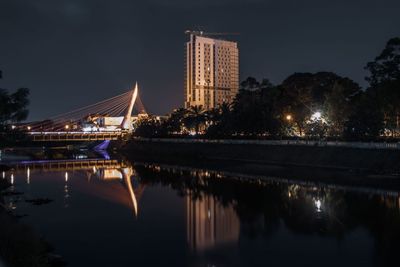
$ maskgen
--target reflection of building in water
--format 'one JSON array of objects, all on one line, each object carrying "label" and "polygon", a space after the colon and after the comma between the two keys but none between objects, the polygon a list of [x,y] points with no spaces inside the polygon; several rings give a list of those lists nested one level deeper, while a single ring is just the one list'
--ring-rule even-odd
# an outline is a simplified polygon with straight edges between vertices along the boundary
[{"label": "reflection of building in water", "polygon": [[200,251],[208,249],[218,245],[228,244],[237,242],[239,237],[240,225],[239,219],[231,204],[225,207],[214,197],[202,194],[199,198],[195,199],[189,194],[185,200],[186,208],[187,238],[191,249]]}]

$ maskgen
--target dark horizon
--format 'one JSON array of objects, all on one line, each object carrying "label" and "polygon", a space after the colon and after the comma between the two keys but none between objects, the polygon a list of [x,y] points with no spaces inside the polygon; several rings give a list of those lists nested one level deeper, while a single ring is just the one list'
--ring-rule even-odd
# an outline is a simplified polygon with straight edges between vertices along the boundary
[{"label": "dark horizon", "polygon": [[190,2],[177,0],[168,2],[153,0],[148,3],[135,3],[128,1],[118,1],[118,5],[100,1],[61,1],[57,4],[48,0],[34,1],[4,1],[0,2],[1,41],[0,46],[0,68],[3,72],[1,87],[12,91],[21,87],[31,88],[30,120],[42,119],[122,93],[138,80],[140,86],[142,100],[149,111],[156,114],[164,114],[183,104],[183,64],[185,35],[183,30],[200,28],[212,32],[240,32],[240,36],[232,36],[239,43],[240,55],[240,81],[251,75],[258,79],[267,78],[277,84],[294,72],[331,71],[354,80],[366,88],[364,65],[379,53],[390,38],[400,35],[398,13],[400,6],[399,1],[366,1],[349,3],[345,1],[328,2],[311,0],[300,4],[293,1],[212,1]]}]

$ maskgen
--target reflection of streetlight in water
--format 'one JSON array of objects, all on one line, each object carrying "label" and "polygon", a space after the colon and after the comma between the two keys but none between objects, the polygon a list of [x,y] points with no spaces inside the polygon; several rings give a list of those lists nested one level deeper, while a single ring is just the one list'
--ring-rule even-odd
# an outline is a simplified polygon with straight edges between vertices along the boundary
[{"label": "reflection of streetlight in water", "polygon": [[315,199],[317,200],[314,200],[314,204],[316,208],[317,212],[321,212],[321,206],[322,204],[320,200],[319,199]]},{"label": "reflection of streetlight in water", "polygon": [[[14,175],[15,174],[11,173],[10,178],[10,185],[11,183],[10,190],[12,192],[14,192]],[[12,199],[11,200],[8,205],[9,205],[9,208],[13,210],[16,209],[16,205],[14,203]]]},{"label": "reflection of streetlight in water", "polygon": [[67,203],[69,196],[70,198],[68,186],[68,181],[69,177],[68,172],[65,172],[64,178],[65,177],[64,194],[64,207],[67,208],[68,208],[68,201]]},{"label": "reflection of streetlight in water", "polygon": [[30,184],[30,169],[28,166],[27,171],[27,184]]}]

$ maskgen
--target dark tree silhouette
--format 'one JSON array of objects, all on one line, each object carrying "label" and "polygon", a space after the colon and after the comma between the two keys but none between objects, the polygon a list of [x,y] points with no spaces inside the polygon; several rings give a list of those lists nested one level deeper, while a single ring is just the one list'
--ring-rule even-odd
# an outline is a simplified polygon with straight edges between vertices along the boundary
[{"label": "dark tree silhouette", "polygon": [[368,63],[365,69],[369,71],[370,75],[366,79],[370,84],[371,87],[368,90],[373,92],[376,101],[379,106],[380,110],[383,115],[384,128],[394,137],[399,135],[400,121],[400,42],[400,38],[398,37],[389,40],[381,53],[376,57],[374,61]]},{"label": "dark tree silhouette", "polygon": [[[29,93],[29,89],[25,88],[20,88],[15,92],[11,94],[5,89],[0,88],[0,126],[4,127],[6,125],[15,122],[19,122],[27,118],[29,112],[27,108],[29,104],[29,98],[28,100]],[[1,74],[0,77],[1,79]]]},{"label": "dark tree silhouette", "polygon": [[396,37],[389,40],[380,55],[376,57],[374,61],[367,63],[365,69],[370,72],[370,76],[366,77],[366,79],[372,87],[389,81],[393,81],[400,80],[400,37]]}]

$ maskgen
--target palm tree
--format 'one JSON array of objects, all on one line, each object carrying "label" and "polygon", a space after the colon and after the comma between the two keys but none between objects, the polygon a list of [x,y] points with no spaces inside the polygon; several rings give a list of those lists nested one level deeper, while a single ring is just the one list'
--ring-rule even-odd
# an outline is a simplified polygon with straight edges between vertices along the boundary
[{"label": "palm tree", "polygon": [[205,111],[201,105],[197,106],[192,106],[187,109],[187,115],[186,113],[185,123],[187,128],[191,128],[194,127],[195,129],[196,134],[198,134],[199,133],[200,125],[205,122]]},{"label": "palm tree", "polygon": [[183,108],[179,108],[179,109],[174,110],[169,116],[167,120],[165,122],[165,126],[169,134],[170,133],[182,132],[182,127],[184,123],[185,118],[187,114],[187,110]]}]

